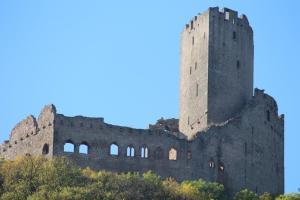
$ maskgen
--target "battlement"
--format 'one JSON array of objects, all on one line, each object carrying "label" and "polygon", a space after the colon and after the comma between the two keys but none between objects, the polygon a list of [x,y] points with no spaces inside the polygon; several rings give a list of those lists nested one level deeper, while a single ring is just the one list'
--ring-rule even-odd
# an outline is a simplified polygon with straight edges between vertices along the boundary
[{"label": "battlement", "polygon": [[248,19],[246,15],[242,14],[243,15],[238,15],[238,12],[228,8],[224,8],[220,9],[219,7],[210,7],[206,12],[202,13],[198,13],[198,15],[194,16],[190,21],[185,27],[185,30],[191,31],[191,30],[195,29],[197,22],[202,17],[209,16],[213,19],[223,20],[225,22],[229,22],[232,24],[234,24],[241,27],[245,26],[246,27],[250,27]]},{"label": "battlement", "polygon": [[184,139],[186,138],[183,134],[178,132],[178,119],[169,119],[165,120],[159,119],[155,125],[149,125],[149,129],[143,129],[135,128],[124,126],[115,125],[104,122],[104,118],[97,118],[81,116],[76,116],[72,117],[61,114],[57,114],[55,118],[55,129],[73,130],[79,132],[83,131],[96,132],[100,131],[101,132],[105,132],[107,131],[112,132],[116,132],[130,134],[144,134],[160,136],[164,135],[165,136],[174,136],[180,139]]}]

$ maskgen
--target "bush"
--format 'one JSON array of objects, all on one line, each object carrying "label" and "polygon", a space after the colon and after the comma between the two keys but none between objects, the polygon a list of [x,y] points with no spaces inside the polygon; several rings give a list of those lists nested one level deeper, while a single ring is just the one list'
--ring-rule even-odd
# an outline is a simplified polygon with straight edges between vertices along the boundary
[{"label": "bush", "polygon": [[259,198],[261,200],[273,200],[273,198],[270,193],[266,193],[262,194]]},{"label": "bush", "polygon": [[293,194],[281,195],[276,198],[276,200],[300,200],[300,193],[291,193]]},{"label": "bush", "polygon": [[236,194],[234,198],[234,200],[259,200],[259,198],[257,194],[247,189],[244,189],[237,193]]},{"label": "bush", "polygon": [[[202,180],[186,181],[179,183],[171,178],[163,180],[152,172],[148,172],[141,175],[137,173],[124,173],[120,174],[102,171],[97,172],[88,168],[84,169],[80,169],[66,158],[59,158],[47,159],[43,157],[24,157],[11,161],[0,161],[0,199],[5,200],[38,200],[42,199],[49,200],[91,200],[89,199],[114,200],[118,199],[127,200],[221,200],[226,200],[225,190],[222,184],[206,182]],[[234,200],[272,200],[272,195],[265,193],[259,197],[253,192],[245,189],[239,192],[235,195]],[[300,194],[291,194],[287,195],[282,195],[276,198],[276,200],[300,200]]]}]

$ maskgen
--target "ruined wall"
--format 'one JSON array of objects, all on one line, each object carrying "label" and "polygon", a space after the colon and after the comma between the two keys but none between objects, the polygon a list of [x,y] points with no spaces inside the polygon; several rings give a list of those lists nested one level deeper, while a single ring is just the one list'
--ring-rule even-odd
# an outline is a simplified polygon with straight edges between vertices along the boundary
[{"label": "ruined wall", "polygon": [[202,152],[197,154],[197,158],[193,157],[192,167],[194,171],[193,177],[203,177],[207,180],[212,181],[217,181],[224,184],[228,191],[232,194],[244,188],[247,188],[259,193],[268,192],[275,194],[284,193],[284,121],[283,116],[278,116],[278,112],[276,103],[273,98],[257,89],[254,97],[237,116],[221,124],[212,126],[205,131],[198,134],[191,146],[193,152]]},{"label": "ruined wall", "polygon": [[18,156],[33,155],[31,156],[44,155],[50,158],[53,154],[53,148],[52,150],[53,142],[53,129],[55,112],[55,108],[52,104],[44,108],[39,116],[37,120],[34,116],[30,116],[16,125],[11,132],[9,140],[5,141],[0,147],[1,155],[4,159],[13,159]]},{"label": "ruined wall", "polygon": [[[72,117],[66,117],[62,115],[57,115],[56,118],[54,142],[54,156],[66,156],[75,160],[78,165],[84,167],[88,166],[97,170],[107,170],[117,172],[145,172],[149,170],[154,171],[164,177],[173,177],[182,180],[189,177],[185,177],[185,170],[189,167],[187,157],[188,146],[184,136],[165,130],[157,130],[133,129],[133,128],[117,126],[105,123],[102,118]],[[75,152],[64,152],[64,144],[67,142],[75,144]],[[116,156],[110,155],[110,144],[116,144],[119,148],[119,155]],[[169,160],[169,149],[174,148],[177,152],[177,156],[176,160]],[[88,154],[80,153],[78,148],[82,144],[88,145]],[[148,147],[148,158],[141,158],[141,147]],[[127,147],[134,147],[134,157],[127,156]]]}]

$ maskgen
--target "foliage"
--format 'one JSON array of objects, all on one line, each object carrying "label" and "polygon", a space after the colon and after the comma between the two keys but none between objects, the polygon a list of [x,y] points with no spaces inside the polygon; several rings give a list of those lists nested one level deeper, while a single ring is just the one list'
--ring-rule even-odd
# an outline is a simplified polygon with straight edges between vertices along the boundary
[{"label": "foliage", "polygon": [[273,200],[274,199],[270,193],[264,193],[258,198],[261,200]]},{"label": "foliage", "polygon": [[291,193],[293,194],[281,195],[275,199],[278,200],[300,200],[300,193]]},{"label": "foliage", "polygon": [[247,189],[244,189],[237,193],[236,194],[234,198],[234,200],[259,200],[259,198],[257,194]]},{"label": "foliage", "polygon": [[[59,158],[47,159],[43,157],[24,157],[11,161],[0,161],[0,200],[38,200],[42,199],[49,200],[88,200],[92,199],[111,200],[162,200],[226,200],[225,190],[222,184],[206,182],[202,180],[186,181],[179,183],[173,179],[169,178],[164,180],[150,171],[143,174],[133,173],[126,173],[120,174],[102,171],[96,172],[89,168],[81,169],[65,158]],[[260,196],[248,190],[242,190],[235,195],[235,200],[272,200],[272,196],[267,193]],[[300,200],[298,193],[289,195],[282,195],[276,198],[276,200]]]}]

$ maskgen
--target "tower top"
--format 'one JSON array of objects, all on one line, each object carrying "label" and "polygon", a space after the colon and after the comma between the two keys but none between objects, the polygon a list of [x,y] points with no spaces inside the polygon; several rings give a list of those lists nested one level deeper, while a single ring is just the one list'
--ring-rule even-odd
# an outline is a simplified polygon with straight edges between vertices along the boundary
[{"label": "tower top", "polygon": [[234,24],[238,24],[242,26],[245,25],[249,26],[249,22],[247,16],[243,14],[239,15],[238,16],[238,12],[231,9],[225,7],[221,9],[218,7],[210,7],[208,10],[203,13],[200,13],[192,18],[188,24],[186,24],[185,29],[194,29],[194,25],[199,17],[208,13],[211,13],[212,17],[219,17],[224,20],[226,20]]}]

